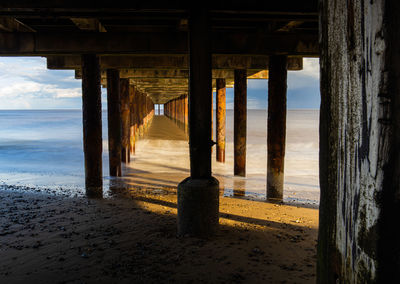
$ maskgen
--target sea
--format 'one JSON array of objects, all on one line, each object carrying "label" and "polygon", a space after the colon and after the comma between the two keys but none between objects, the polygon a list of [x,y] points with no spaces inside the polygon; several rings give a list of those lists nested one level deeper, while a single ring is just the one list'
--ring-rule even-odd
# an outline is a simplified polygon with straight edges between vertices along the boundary
[{"label": "sea", "polygon": [[[19,190],[48,191],[55,194],[84,195],[84,162],[82,134],[82,110],[0,110],[0,185],[4,188]],[[132,188],[147,188],[154,191],[174,186],[189,175],[189,151],[187,137],[183,129],[164,116],[157,115],[150,126],[148,135],[137,141],[135,154],[131,158],[131,163],[123,167],[124,177],[117,180]],[[315,205],[319,205],[319,181],[318,164],[319,142],[318,132],[319,124],[319,110],[300,110],[288,110],[287,117],[284,199],[287,203],[301,203]],[[213,150],[213,174],[219,181],[224,195],[260,199],[265,199],[266,185],[267,147],[266,143],[267,115],[266,110],[248,110],[247,128],[247,147],[246,178],[233,176],[233,110],[227,110],[226,125],[226,163],[220,163],[215,161],[215,146]],[[103,110],[103,159],[104,193],[107,197],[111,184],[115,184],[116,179],[109,176],[108,164],[107,121],[107,112]]]}]

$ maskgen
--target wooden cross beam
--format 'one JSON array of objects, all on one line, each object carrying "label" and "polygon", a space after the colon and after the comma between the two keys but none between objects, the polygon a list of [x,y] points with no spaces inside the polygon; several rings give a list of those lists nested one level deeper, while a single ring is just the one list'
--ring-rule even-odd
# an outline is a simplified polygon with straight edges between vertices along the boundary
[{"label": "wooden cross beam", "polygon": [[[38,56],[72,54],[116,54],[120,55],[125,54],[187,54],[187,32],[153,33],[111,33],[85,32],[57,33],[1,32],[0,37],[0,55]],[[261,33],[214,31],[211,36],[212,54],[232,54],[265,55],[283,54],[288,55],[311,56],[318,56],[319,52],[318,38],[317,34],[281,33]]]}]

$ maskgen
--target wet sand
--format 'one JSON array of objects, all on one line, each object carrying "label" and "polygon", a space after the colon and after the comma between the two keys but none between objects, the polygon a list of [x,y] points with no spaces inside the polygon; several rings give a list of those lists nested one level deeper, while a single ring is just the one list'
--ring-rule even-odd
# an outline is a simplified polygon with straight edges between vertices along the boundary
[{"label": "wet sand", "polygon": [[[318,208],[309,204],[275,204],[264,202],[260,198],[236,197],[252,190],[248,179],[232,179],[216,169],[215,176],[221,181],[220,212],[220,231],[216,237],[208,240],[186,237],[176,237],[176,184],[188,175],[187,141],[184,132],[167,120],[154,120],[147,137],[139,141],[131,163],[124,168],[125,177],[120,179],[107,179],[103,200],[89,200],[80,195],[74,196],[63,190],[0,185],[0,283],[315,283],[315,261],[318,218]],[[235,189],[223,185],[231,182]]]}]

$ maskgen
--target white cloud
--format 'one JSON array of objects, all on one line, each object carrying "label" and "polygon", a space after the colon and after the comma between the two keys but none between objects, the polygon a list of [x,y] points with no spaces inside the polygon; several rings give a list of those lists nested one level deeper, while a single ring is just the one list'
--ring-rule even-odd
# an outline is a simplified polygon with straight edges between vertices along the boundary
[{"label": "white cloud", "polygon": [[59,71],[47,69],[45,58],[41,58],[1,57],[0,62],[0,109],[24,109],[36,107],[43,108],[55,108],[53,107],[79,108],[81,103],[77,98],[81,97],[80,81],[74,79],[74,72],[65,70]]},{"label": "white cloud", "polygon": [[17,82],[15,81],[10,84],[6,84],[5,80],[0,80],[0,97],[4,98],[5,99],[14,98],[22,96],[24,94],[29,94],[37,92],[39,92],[42,88],[41,84],[34,82],[25,81]]},{"label": "white cloud", "polygon": [[248,79],[247,81],[247,85],[248,89],[266,90],[267,90],[268,84],[268,80],[266,79]]},{"label": "white cloud", "polygon": [[[301,88],[308,87],[313,84],[319,84],[319,58],[303,58],[303,69],[299,71],[292,71],[288,72],[288,88],[295,89]],[[260,79],[248,79],[248,89],[259,90],[267,90],[268,86],[268,80]]]},{"label": "white cloud", "polygon": [[303,70],[297,71],[288,72],[288,89],[295,89],[308,88],[314,86],[319,86],[319,58],[303,58]]},{"label": "white cloud", "polygon": [[47,91],[51,93],[55,94],[54,98],[72,98],[81,97],[82,95],[81,88],[67,89],[52,88],[48,88]]},{"label": "white cloud", "polygon": [[302,75],[311,77],[319,80],[320,74],[319,59],[317,58],[304,58],[303,61],[303,70],[301,71]]}]

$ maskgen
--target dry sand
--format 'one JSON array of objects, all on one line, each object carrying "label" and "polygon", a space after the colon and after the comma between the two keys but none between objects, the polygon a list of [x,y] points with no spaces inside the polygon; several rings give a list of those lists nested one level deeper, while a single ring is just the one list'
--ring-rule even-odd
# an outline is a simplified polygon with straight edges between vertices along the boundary
[{"label": "dry sand", "polygon": [[88,200],[84,198],[71,198],[43,193],[2,189],[0,193],[0,283],[262,283],[315,283],[315,261],[317,230],[317,209],[267,203],[221,196],[220,205],[220,232],[216,237],[208,240],[176,236],[176,193],[175,189],[163,190],[131,190],[127,192],[116,189],[116,197],[102,200]]}]

